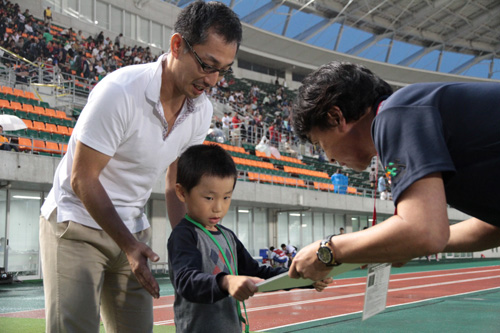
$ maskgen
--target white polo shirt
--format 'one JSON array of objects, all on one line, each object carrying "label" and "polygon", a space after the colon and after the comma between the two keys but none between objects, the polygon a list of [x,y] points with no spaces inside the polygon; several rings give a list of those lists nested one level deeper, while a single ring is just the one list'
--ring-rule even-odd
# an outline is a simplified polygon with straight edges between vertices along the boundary
[{"label": "white polo shirt", "polygon": [[122,220],[133,234],[150,226],[144,213],[144,207],[159,176],[164,175],[168,167],[189,146],[202,143],[208,133],[213,111],[212,104],[204,94],[195,99],[187,99],[169,135],[165,138],[166,130],[162,119],[163,111],[160,101],[160,93],[163,55],[154,63],[129,66],[118,70],[106,76],[92,91],[75,127],[68,146],[68,151],[61,161],[55,173],[53,187],[41,210],[43,216],[48,219],[53,210],[57,207],[57,222],[71,220],[96,229],[101,229],[89,214],[82,203],[72,190],[70,183],[74,154],[77,140],[98,151],[112,158],[102,171],[99,178]]}]

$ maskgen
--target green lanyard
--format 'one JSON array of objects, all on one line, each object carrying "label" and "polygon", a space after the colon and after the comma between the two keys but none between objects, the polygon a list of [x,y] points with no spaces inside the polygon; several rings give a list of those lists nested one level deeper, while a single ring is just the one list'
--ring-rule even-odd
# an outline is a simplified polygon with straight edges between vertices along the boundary
[{"label": "green lanyard", "polygon": [[[195,221],[186,214],[185,219],[192,223],[199,228],[208,235],[208,236],[215,244],[219,250],[223,257],[231,275],[238,275],[238,272],[234,254],[231,247],[228,239],[224,233],[221,228],[216,225],[217,230],[221,232],[226,241],[232,257],[234,265],[234,273],[228,260],[221,246],[217,240],[204,226],[199,223]],[[242,301],[245,314],[245,319],[242,315],[240,306],[239,301],[236,300],[237,311],[240,321],[245,324],[245,332],[249,333],[249,323],[245,303]]]}]

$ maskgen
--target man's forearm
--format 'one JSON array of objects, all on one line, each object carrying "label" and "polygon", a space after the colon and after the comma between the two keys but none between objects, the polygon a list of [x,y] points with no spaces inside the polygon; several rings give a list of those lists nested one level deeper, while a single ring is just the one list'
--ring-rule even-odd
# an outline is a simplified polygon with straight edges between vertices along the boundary
[{"label": "man's forearm", "polygon": [[99,180],[78,180],[72,184],[75,191],[75,193],[80,199],[91,216],[97,223],[117,244],[120,248],[126,252],[126,248],[137,241],[125,225],[116,210],[112,202]]},{"label": "man's forearm", "polygon": [[500,246],[500,228],[494,226],[475,218],[472,218],[450,226],[450,238],[443,252],[469,252],[480,251]]}]

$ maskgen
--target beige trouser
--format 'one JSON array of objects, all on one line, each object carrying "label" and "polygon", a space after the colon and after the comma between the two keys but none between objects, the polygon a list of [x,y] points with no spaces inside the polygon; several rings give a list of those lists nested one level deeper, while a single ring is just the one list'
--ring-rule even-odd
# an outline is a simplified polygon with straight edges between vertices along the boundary
[{"label": "beige trouser", "polygon": [[[56,223],[56,212],[54,211],[48,220],[40,216],[40,241],[45,299],[46,323],[46,332],[51,333],[67,332],[98,333],[101,313],[106,332],[153,332],[153,314],[152,297],[139,283],[131,271],[126,256],[106,232],[91,228],[71,221]],[[151,236],[150,228],[134,235],[139,241],[148,242]]]}]

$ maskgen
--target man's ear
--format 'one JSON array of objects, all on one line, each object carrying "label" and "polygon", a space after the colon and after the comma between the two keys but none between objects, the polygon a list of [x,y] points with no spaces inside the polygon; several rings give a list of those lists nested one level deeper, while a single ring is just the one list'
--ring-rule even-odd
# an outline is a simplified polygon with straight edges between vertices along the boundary
[{"label": "man's ear", "polygon": [[182,36],[178,33],[176,33],[172,35],[170,41],[170,50],[172,54],[175,58],[177,58],[181,50],[182,44]]},{"label": "man's ear", "polygon": [[175,191],[178,198],[181,202],[185,203],[186,198],[186,194],[187,194],[185,190],[180,183],[176,183],[175,187]]},{"label": "man's ear", "polygon": [[337,127],[341,130],[345,126],[346,122],[342,112],[338,106],[334,106],[329,110],[328,115],[328,119],[329,125],[333,127]]}]

